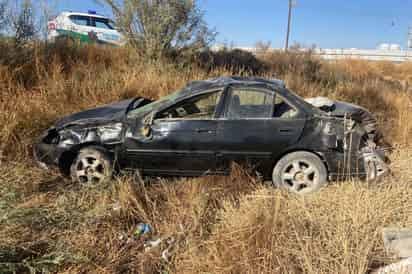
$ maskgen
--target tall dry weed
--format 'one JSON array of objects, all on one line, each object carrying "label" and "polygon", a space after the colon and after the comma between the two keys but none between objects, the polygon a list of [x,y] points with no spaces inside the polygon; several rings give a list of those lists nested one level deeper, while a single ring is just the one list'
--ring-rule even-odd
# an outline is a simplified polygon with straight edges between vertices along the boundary
[{"label": "tall dry weed", "polygon": [[317,195],[303,198],[265,189],[258,189],[253,194],[244,196],[238,204],[226,203],[219,216],[220,222],[214,227],[212,235],[206,240],[197,242],[181,254],[177,255],[177,269],[183,273],[202,273],[206,272],[217,273],[365,273],[383,264],[386,256],[382,246],[381,229],[386,226],[410,226],[412,221],[411,216],[412,210],[409,203],[404,202],[411,194],[407,184],[395,183],[379,187],[370,187],[354,182],[329,187]]},{"label": "tall dry weed", "polygon": [[[147,63],[135,57],[126,49],[110,49],[64,45],[56,45],[46,49],[40,45],[18,58],[11,48],[1,48],[0,85],[0,272],[10,271],[47,270],[65,273],[158,273],[162,271],[173,273],[302,273],[362,273],[391,260],[383,250],[380,235],[381,227],[389,225],[411,226],[411,210],[410,136],[412,129],[410,121],[411,101],[408,88],[410,64],[399,65],[363,62],[346,62],[327,63],[307,54],[269,54],[261,57],[267,66],[258,76],[282,78],[288,86],[303,96],[326,96],[359,104],[368,108],[377,116],[384,133],[397,148],[392,155],[394,175],[380,184],[373,185],[357,182],[347,182],[332,186],[311,197],[300,198],[266,187],[255,178],[239,168],[235,168],[231,177],[214,177],[175,179],[141,179],[128,175],[118,178],[112,184],[89,188],[82,188],[52,172],[41,171],[31,163],[31,145],[37,136],[61,116],[91,107],[134,96],[141,96],[156,99],[183,86],[187,81],[234,73],[226,65],[200,67],[166,63]],[[176,241],[169,263],[160,257],[164,246],[146,252],[143,245],[145,238],[132,238],[137,222],[148,222],[152,227],[151,237],[174,237]],[[245,69],[242,73],[248,75],[252,70]]]}]

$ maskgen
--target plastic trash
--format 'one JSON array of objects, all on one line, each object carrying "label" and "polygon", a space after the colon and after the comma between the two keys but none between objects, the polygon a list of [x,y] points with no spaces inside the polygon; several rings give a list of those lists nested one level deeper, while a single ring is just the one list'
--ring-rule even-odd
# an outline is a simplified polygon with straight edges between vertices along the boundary
[{"label": "plastic trash", "polygon": [[160,237],[159,239],[153,240],[149,240],[145,242],[144,246],[149,248],[152,247],[156,247],[163,241]]},{"label": "plastic trash", "polygon": [[175,242],[175,238],[171,237],[165,239],[160,238],[156,239],[148,240],[144,243],[145,252],[146,252],[155,247],[158,247],[161,243],[165,243],[167,247],[162,253],[162,258],[168,261],[168,259],[171,255],[170,250]]},{"label": "plastic trash", "polygon": [[128,237],[126,233],[122,232],[121,231],[118,235],[118,239],[119,241],[123,241],[127,239]]},{"label": "plastic trash", "polygon": [[150,225],[145,223],[139,223],[136,228],[133,234],[136,236],[141,236],[150,232],[151,230]]},{"label": "plastic trash", "polygon": [[172,255],[171,251],[170,251],[173,247],[174,242],[175,244],[175,238],[173,237],[169,237],[171,238],[166,239],[166,242],[168,246],[169,247],[162,251],[162,253],[161,257],[167,262],[169,262]]},{"label": "plastic trash", "polygon": [[169,262],[169,260],[172,255],[169,250],[169,248],[165,249],[162,253],[162,258],[167,262]]},{"label": "plastic trash", "polygon": [[175,242],[175,238],[174,237],[170,237],[166,239],[167,246],[168,244],[169,246],[174,244]]},{"label": "plastic trash", "polygon": [[153,248],[158,246],[162,243],[163,239],[159,238],[160,239],[154,239],[145,241],[144,246],[144,251],[147,252],[151,250]]}]

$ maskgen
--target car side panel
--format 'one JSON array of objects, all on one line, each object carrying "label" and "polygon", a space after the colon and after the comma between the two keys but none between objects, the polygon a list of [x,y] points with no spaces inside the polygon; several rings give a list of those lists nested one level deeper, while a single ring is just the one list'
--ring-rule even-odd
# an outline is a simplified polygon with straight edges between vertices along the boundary
[{"label": "car side panel", "polygon": [[218,165],[222,169],[227,169],[231,162],[237,162],[243,164],[251,165],[256,167],[269,165],[273,164],[273,159],[276,159],[284,151],[295,144],[299,139],[303,131],[305,124],[305,119],[298,119],[253,119],[231,120],[220,120],[217,131],[218,153]]},{"label": "car side panel", "polygon": [[140,133],[141,127],[135,127],[133,130],[138,132],[132,133],[130,130],[125,139],[124,148],[125,157],[124,164],[129,167],[142,169],[146,173],[178,174],[183,173],[191,174],[202,173],[214,170],[215,166],[215,153],[213,149],[215,145],[216,125],[216,120],[193,120],[161,121],[155,121],[152,127],[152,134],[149,139]]}]

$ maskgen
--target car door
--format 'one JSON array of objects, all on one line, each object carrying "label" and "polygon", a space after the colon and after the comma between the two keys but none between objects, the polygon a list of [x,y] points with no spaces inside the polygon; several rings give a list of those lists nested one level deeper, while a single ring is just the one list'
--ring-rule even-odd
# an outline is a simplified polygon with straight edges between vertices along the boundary
[{"label": "car door", "polygon": [[97,41],[97,32],[96,34],[95,29],[92,25],[92,20],[90,16],[82,15],[70,15],[69,18],[73,24],[71,27],[72,31],[79,34],[79,37],[76,37],[83,43],[89,43]]},{"label": "car door", "polygon": [[131,136],[127,137],[125,143],[127,156],[132,162],[134,167],[141,169],[144,173],[148,173],[177,175],[182,174],[191,175],[195,175],[207,173],[214,173],[216,166],[216,137],[218,109],[221,104],[222,90],[216,90],[184,99],[173,105],[157,112],[154,116],[153,122],[150,127],[150,136],[145,138],[141,137],[139,131]]},{"label": "car door", "polygon": [[305,122],[304,115],[295,107],[271,90],[265,88],[257,87],[231,86],[229,89],[224,111],[224,118],[219,120],[216,140],[219,144],[217,159],[219,168],[226,170],[233,161],[243,164],[249,164],[255,166],[259,166],[263,163],[270,162],[298,140],[303,130]]},{"label": "car door", "polygon": [[98,40],[102,43],[121,43],[121,35],[115,30],[114,25],[109,19],[105,18],[96,17],[92,17],[92,21],[91,22],[95,32],[96,32]]}]

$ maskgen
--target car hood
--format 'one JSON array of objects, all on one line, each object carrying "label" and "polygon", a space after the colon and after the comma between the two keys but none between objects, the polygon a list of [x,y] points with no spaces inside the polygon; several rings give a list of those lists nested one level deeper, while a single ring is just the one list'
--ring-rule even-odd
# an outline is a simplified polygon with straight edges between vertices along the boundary
[{"label": "car hood", "polygon": [[321,110],[334,116],[339,117],[343,117],[348,114],[352,116],[352,118],[362,118],[357,116],[362,116],[366,114],[370,114],[368,110],[358,105],[353,104],[346,102],[334,100],[324,97],[317,97],[313,98],[306,98],[305,101],[311,104]]},{"label": "car hood", "polygon": [[71,115],[64,117],[56,122],[54,126],[57,130],[71,125],[92,124],[98,124],[110,121],[116,121],[121,119],[125,114],[128,107],[135,99],[128,99],[103,106],[86,110],[81,112],[75,113]]},{"label": "car hood", "polygon": [[368,133],[376,136],[380,136],[378,132],[377,125],[377,121],[375,117],[366,109],[360,106],[346,102],[339,101],[333,100],[323,97],[318,97],[314,98],[308,98],[304,100],[309,103],[331,116],[340,118],[349,117],[363,126]]}]

